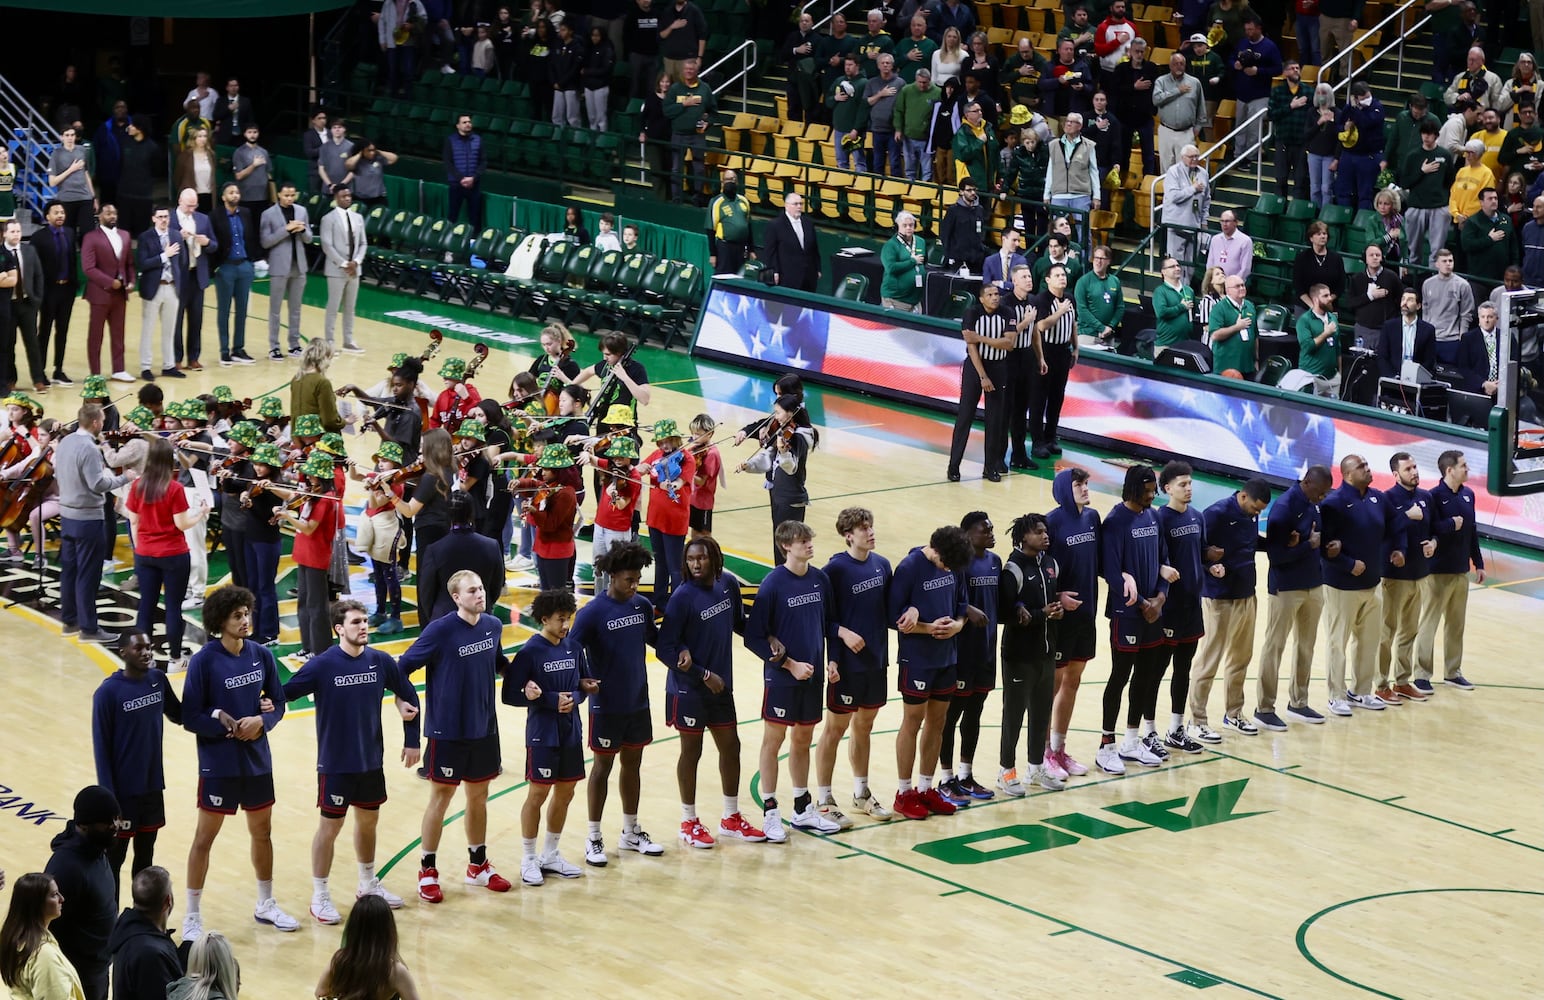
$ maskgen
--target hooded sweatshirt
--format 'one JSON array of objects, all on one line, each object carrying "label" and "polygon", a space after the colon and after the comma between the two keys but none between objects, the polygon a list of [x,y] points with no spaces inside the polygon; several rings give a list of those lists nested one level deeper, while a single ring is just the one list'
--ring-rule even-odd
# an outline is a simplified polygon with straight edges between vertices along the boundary
[{"label": "hooded sweatshirt", "polygon": [[1073,497],[1071,470],[1062,470],[1054,478],[1052,492],[1058,508],[1046,515],[1051,541],[1049,553],[1061,571],[1056,585],[1058,592],[1075,592],[1083,603],[1078,610],[1067,612],[1065,618],[1081,617],[1093,620],[1097,601],[1097,582],[1099,574],[1099,551],[1100,515],[1090,507],[1079,512]]},{"label": "hooded sweatshirt", "polygon": [[105,990],[110,958],[109,939],[113,929],[117,904],[117,893],[111,866],[103,848],[93,844],[71,820],[51,842],[53,852],[44,871],[54,879],[67,902],[62,915],[54,921],[50,928],[65,955],[78,972],[87,996],[96,996]]},{"label": "hooded sweatshirt", "polygon": [[[1055,658],[1057,623],[1046,615],[1045,608],[1061,588],[1056,561],[1044,553],[1033,556],[1015,548],[1002,568],[999,591],[1002,626],[1002,657],[1004,664],[1052,662]],[[1018,624],[1018,610],[1021,606],[1028,612],[1029,624],[1022,626]]]},{"label": "hooded sweatshirt", "polygon": [[182,976],[184,971],[177,949],[168,932],[157,928],[146,915],[134,908],[127,908],[120,915],[111,933],[109,948],[112,955],[112,977],[115,985],[114,1000],[164,1000],[168,986]]}]

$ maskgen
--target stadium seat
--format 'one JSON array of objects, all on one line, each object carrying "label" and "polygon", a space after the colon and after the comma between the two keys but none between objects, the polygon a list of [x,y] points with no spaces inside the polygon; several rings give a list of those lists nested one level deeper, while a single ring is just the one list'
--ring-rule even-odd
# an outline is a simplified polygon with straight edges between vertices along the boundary
[{"label": "stadium seat", "polygon": [[1285,242],[1296,244],[1306,244],[1306,231],[1308,224],[1317,218],[1318,208],[1309,199],[1295,199],[1286,205],[1286,213],[1278,218],[1275,238]]},{"label": "stadium seat", "polygon": [[868,291],[869,281],[867,276],[859,274],[847,274],[834,291],[833,295],[837,300],[852,302],[862,302]]},{"label": "stadium seat", "polygon": [[1247,210],[1244,226],[1246,233],[1256,240],[1275,238],[1277,231],[1277,221],[1286,211],[1286,200],[1277,195],[1270,193],[1262,193],[1258,198],[1254,206]]}]

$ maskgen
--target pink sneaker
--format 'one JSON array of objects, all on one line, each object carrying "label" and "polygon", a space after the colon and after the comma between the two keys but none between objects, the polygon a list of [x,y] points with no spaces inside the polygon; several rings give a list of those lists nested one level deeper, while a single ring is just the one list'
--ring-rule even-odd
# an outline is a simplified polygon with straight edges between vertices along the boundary
[{"label": "pink sneaker", "polygon": [[1049,775],[1059,781],[1065,781],[1069,773],[1061,764],[1056,753],[1046,752],[1043,759],[1043,766]]},{"label": "pink sneaker", "polygon": [[1064,749],[1056,754],[1056,763],[1071,776],[1082,776],[1088,774],[1088,768],[1073,758]]}]

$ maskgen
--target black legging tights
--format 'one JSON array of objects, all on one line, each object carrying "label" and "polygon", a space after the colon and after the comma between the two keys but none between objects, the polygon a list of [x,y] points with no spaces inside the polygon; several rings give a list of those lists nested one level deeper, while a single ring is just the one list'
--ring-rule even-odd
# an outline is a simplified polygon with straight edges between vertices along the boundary
[{"label": "black legging tights", "polygon": [[1156,703],[1156,697],[1164,666],[1165,646],[1158,645],[1132,652],[1112,651],[1112,672],[1104,690],[1102,726],[1104,733],[1113,733],[1118,719],[1122,696],[1129,684],[1131,692],[1127,711],[1127,728],[1139,727],[1144,706]]},{"label": "black legging tights", "polygon": [[954,758],[954,733],[957,724],[960,732],[960,757],[973,761],[979,738],[981,717],[988,692],[974,692],[968,695],[955,697],[949,702],[940,750],[940,764],[943,770],[951,772]]},{"label": "black legging tights", "polygon": [[[154,863],[154,852],[158,831],[153,830],[136,833],[132,838],[134,853],[131,869],[131,879],[141,871]],[[121,899],[121,870],[127,857],[130,843],[129,838],[114,838],[107,853],[114,874],[115,892]]]},{"label": "black legging tights", "polygon": [[[1171,714],[1182,715],[1186,710],[1191,667],[1198,648],[1198,641],[1190,641],[1166,648],[1172,659],[1173,671],[1171,682]],[[1153,702],[1148,708],[1148,718],[1155,718],[1156,703],[1159,684],[1154,685]],[[1161,671],[1159,677],[1161,683]]]},{"label": "black legging tights", "polygon": [[1042,764],[1050,726],[1054,692],[1055,662],[1047,660],[1026,664],[1004,664],[1002,673],[1003,715],[1000,742],[1000,767],[1007,769],[1015,767],[1018,739],[1027,714],[1028,721],[1027,738],[1028,761],[1033,765]]}]

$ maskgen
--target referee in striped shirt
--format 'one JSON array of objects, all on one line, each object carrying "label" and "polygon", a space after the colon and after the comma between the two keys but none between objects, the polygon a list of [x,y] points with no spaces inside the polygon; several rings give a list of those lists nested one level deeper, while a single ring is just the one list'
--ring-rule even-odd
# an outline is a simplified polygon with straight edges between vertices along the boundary
[{"label": "referee in striped shirt", "polygon": [[1033,395],[1033,384],[1044,370],[1039,335],[1035,328],[1035,317],[1032,270],[1026,263],[1011,267],[1009,276],[1011,290],[1004,302],[1004,308],[1011,312],[1017,339],[1008,357],[1009,391],[1003,402],[1008,415],[1008,428],[1010,451],[1009,467],[1013,469],[1034,470],[1039,467],[1030,457],[1026,446],[1028,405]]},{"label": "referee in striped shirt", "polygon": [[1033,299],[1039,318],[1035,324],[1041,359],[1041,376],[1033,382],[1028,417],[1033,457],[1042,459],[1062,453],[1058,438],[1059,420],[1069,374],[1078,356],[1075,303],[1069,293],[1067,268],[1060,264],[1053,264],[1045,274],[1045,290]]},{"label": "referee in striped shirt", "polygon": [[997,483],[1006,469],[1004,462],[1007,444],[1008,354],[1018,336],[1012,324],[1013,313],[1001,306],[1001,291],[995,284],[985,283],[980,291],[977,302],[968,309],[962,321],[962,336],[966,345],[966,358],[962,365],[959,406],[952,439],[947,477],[952,483],[960,480],[960,465],[974,420],[978,403],[985,394],[985,437],[984,478]]}]

